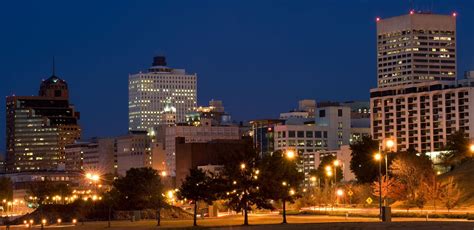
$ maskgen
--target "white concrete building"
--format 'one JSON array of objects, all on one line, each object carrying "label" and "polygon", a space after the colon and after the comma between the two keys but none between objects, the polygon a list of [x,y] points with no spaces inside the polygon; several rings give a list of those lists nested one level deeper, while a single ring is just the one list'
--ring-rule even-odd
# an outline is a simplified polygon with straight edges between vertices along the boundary
[{"label": "white concrete building", "polygon": [[[474,74],[467,74],[465,79],[449,82],[441,82],[437,81],[383,88],[376,88],[371,90],[371,109],[372,135],[374,139],[381,141],[388,138],[392,139],[396,141],[395,151],[403,151],[413,147],[417,152],[435,154],[442,149],[446,142],[449,135],[458,130],[462,130],[466,132],[470,138],[474,138]],[[437,156],[432,155],[433,158]]]},{"label": "white concrete building", "polygon": [[116,138],[117,152],[117,171],[119,175],[125,175],[127,170],[134,168],[153,167],[153,156],[151,147],[152,139],[146,132],[134,132],[120,137]]},{"label": "white concrete building", "polygon": [[167,124],[174,121],[176,123],[185,122],[185,114],[196,109],[197,91],[197,74],[187,74],[184,69],[175,69],[167,67],[165,57],[159,56],[154,58],[153,66],[146,72],[129,75],[129,130],[133,130],[148,131],[161,124]]},{"label": "white concrete building", "polygon": [[377,18],[377,62],[378,66],[377,81],[378,87],[386,87],[430,81],[450,81],[456,79],[456,15],[439,15],[435,14],[411,11],[409,14],[385,19]]},{"label": "white concrete building", "polygon": [[330,150],[339,149],[342,145],[346,145],[350,144],[351,130],[351,109],[346,106],[330,106],[326,107],[321,107],[316,109],[316,116],[315,120],[317,127],[322,130],[326,130],[328,134],[328,149]]},{"label": "white concrete building", "polygon": [[225,140],[236,140],[240,139],[239,128],[238,126],[211,126],[210,120],[206,122],[205,119],[203,119],[200,126],[181,125],[166,127],[165,130],[165,141],[166,163],[169,174],[174,176],[176,171],[176,162],[175,155],[176,137],[184,137],[186,143],[203,143],[218,139]]},{"label": "white concrete building", "polygon": [[325,107],[317,108],[315,112],[316,117],[314,122],[307,122],[306,119],[300,119],[299,123],[294,119],[289,118],[287,121],[274,125],[274,146],[275,150],[280,150],[284,151],[293,150],[301,157],[300,167],[300,171],[305,173],[305,185],[309,185],[309,172],[317,167],[319,163],[319,152],[329,150],[338,150],[341,146],[350,144],[351,134],[351,109],[346,106],[329,106]]}]

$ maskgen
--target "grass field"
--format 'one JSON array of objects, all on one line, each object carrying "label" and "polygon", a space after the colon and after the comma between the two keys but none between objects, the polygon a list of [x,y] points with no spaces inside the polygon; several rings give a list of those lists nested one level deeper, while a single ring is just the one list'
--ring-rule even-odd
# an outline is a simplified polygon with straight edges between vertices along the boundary
[{"label": "grass field", "polygon": [[[362,229],[376,230],[381,229],[388,229],[392,230],[405,229],[420,229],[424,230],[433,229],[441,229],[445,230],[456,229],[474,229],[474,222],[470,222],[465,220],[438,219],[428,222],[424,219],[418,218],[397,218],[391,223],[381,223],[375,218],[369,218],[322,216],[288,216],[288,224],[284,225],[281,224],[281,216],[277,215],[250,215],[249,220],[250,226],[242,226],[243,219],[242,216],[232,216],[216,218],[209,218],[202,220],[198,220],[199,228],[220,229],[246,229],[257,230],[262,229],[266,230],[273,229],[337,229],[349,229],[353,230]],[[156,229],[156,221],[148,220],[135,222],[125,221],[112,221],[111,228],[107,228],[107,222],[86,222],[83,226],[81,222],[75,226],[66,224],[61,226],[53,225],[45,227],[48,229],[59,229],[96,230],[111,229],[115,230],[128,229],[137,229],[141,230]],[[192,228],[192,220],[165,220],[159,228],[172,229],[181,229]],[[25,229],[25,226],[12,226],[12,229]],[[39,229],[38,225],[32,229]]]}]

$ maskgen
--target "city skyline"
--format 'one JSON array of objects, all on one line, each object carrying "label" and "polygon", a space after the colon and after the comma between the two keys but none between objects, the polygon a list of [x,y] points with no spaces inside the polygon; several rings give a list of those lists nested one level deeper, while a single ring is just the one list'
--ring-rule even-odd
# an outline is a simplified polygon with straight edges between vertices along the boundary
[{"label": "city skyline", "polygon": [[[157,18],[159,23],[153,24],[153,16],[132,18],[150,6],[118,3],[115,11],[109,12],[111,18],[102,17],[99,12],[105,5],[96,8],[91,19],[80,21],[78,15],[65,15],[66,11],[48,15],[62,8],[61,4],[53,4],[53,7],[41,4],[42,13],[30,12],[42,19],[36,22],[23,19],[6,27],[11,37],[0,38],[2,50],[6,50],[0,57],[4,65],[4,83],[0,88],[2,95],[35,95],[38,89],[37,85],[51,74],[52,56],[56,56],[57,75],[68,82],[71,89],[71,100],[82,113],[81,125],[84,131],[83,137],[119,135],[127,132],[127,83],[128,75],[147,68],[152,57],[158,54],[165,54],[173,67],[186,69],[199,75],[198,86],[198,105],[202,105],[211,99],[223,100],[235,120],[248,120],[254,118],[277,117],[278,113],[295,108],[294,102],[299,99],[309,98],[319,100],[369,100],[369,89],[376,85],[376,45],[375,18],[407,14],[410,8],[409,4],[370,4],[367,0],[354,3],[334,3],[318,9],[323,3],[293,4],[278,2],[267,12],[260,12],[267,4],[260,2],[252,5],[251,9],[229,3],[214,4],[204,9],[194,3],[190,7],[183,9],[184,18],[169,15],[168,10],[173,9],[173,4],[156,4],[165,14]],[[474,35],[469,29],[474,9],[474,3],[444,1],[433,7],[433,12],[447,14],[458,11],[458,77],[462,76],[463,72],[474,68],[474,61],[472,57],[473,45],[468,42]],[[182,26],[193,33],[177,32],[174,38],[159,33]],[[101,22],[112,23],[113,19],[120,19],[121,28],[100,28]],[[33,36],[36,29],[50,30],[51,38],[37,38]],[[69,26],[68,22],[86,27],[79,33],[60,26]],[[338,68],[342,57],[358,57],[350,62],[343,62],[345,68]],[[1,111],[0,129],[5,131],[5,111]],[[187,24],[194,18],[196,13],[199,30]],[[345,44],[348,34],[361,35],[349,40],[356,46]],[[117,40],[112,36],[123,35],[131,32],[137,33],[135,37],[129,35]],[[5,151],[4,131],[1,136],[0,150]],[[88,27],[87,22],[100,18],[98,25]],[[340,8],[345,5],[356,7],[354,11]],[[349,24],[341,15],[354,18]],[[156,25],[156,32],[148,31],[150,25]],[[239,13],[247,13],[249,18],[239,18]],[[24,31],[15,31],[18,26],[27,26]],[[81,48],[65,48],[79,43]],[[1,19],[10,16],[8,12],[2,13]],[[17,47],[8,44],[18,39]],[[35,7],[30,5],[24,11],[32,11]],[[66,17],[65,22],[59,22],[58,17]],[[211,13],[203,18],[202,10]],[[214,16],[223,20],[219,22],[213,21]],[[139,37],[140,32],[150,37]],[[254,92],[262,95],[255,99]],[[321,34],[335,36],[325,38]],[[3,99],[0,106],[6,106]],[[95,100],[101,96],[104,100]],[[124,16],[119,13],[130,13]],[[322,26],[320,31],[316,26]]]}]

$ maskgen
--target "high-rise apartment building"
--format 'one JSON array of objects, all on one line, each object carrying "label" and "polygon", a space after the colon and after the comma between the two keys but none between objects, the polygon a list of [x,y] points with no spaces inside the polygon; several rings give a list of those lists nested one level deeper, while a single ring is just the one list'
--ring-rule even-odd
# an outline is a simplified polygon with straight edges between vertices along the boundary
[{"label": "high-rise apartment building", "polygon": [[383,88],[376,88],[371,90],[371,104],[372,110],[371,117],[373,138],[377,140],[392,139],[397,142],[394,151],[404,151],[410,148],[422,153],[430,153],[441,151],[447,140],[447,137],[458,130],[464,130],[470,137],[474,137],[474,88],[474,76],[469,76],[465,79],[452,82],[429,82],[403,86],[398,86]]},{"label": "high-rise apartment building", "polygon": [[149,131],[157,126],[161,124],[172,124],[185,122],[185,114],[192,111],[196,108],[197,92],[197,74],[187,74],[184,69],[174,69],[167,66],[165,57],[161,56],[155,57],[152,65],[147,72],[129,75],[129,130]]},{"label": "high-rise apartment building", "polygon": [[52,171],[65,168],[65,146],[80,138],[81,130],[78,122],[79,118],[79,114],[69,102],[69,95],[67,82],[53,75],[41,83],[39,92],[39,96],[8,96],[6,99],[6,118],[7,148],[7,171],[10,173],[14,172],[33,171]]},{"label": "high-rise apartment building", "polygon": [[378,87],[385,87],[416,83],[430,81],[451,81],[456,79],[456,15],[441,15],[411,11],[409,14],[385,19],[377,18],[377,81]]}]

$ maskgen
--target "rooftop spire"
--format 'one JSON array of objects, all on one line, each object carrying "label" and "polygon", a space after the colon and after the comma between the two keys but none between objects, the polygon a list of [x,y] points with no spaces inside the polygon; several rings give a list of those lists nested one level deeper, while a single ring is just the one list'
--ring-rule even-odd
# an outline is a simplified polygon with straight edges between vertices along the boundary
[{"label": "rooftop spire", "polygon": [[52,65],[52,76],[55,76],[55,56],[53,56]]}]

